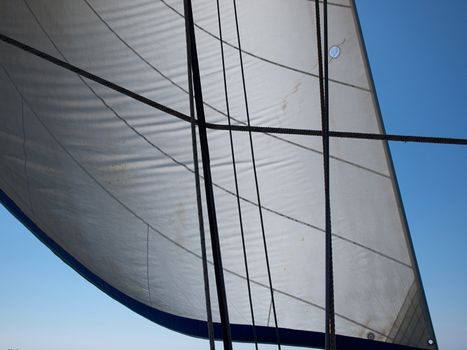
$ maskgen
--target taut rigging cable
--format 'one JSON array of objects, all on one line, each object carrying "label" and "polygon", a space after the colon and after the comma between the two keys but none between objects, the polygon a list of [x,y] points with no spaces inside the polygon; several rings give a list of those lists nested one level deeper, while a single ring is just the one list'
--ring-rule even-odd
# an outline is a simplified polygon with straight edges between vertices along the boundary
[{"label": "taut rigging cable", "polygon": [[[187,115],[139,94],[67,62],[0,33],[0,40],[35,56],[88,79],[151,107],[185,121],[191,123],[191,118]],[[402,142],[427,143],[453,145],[463,145],[467,146],[467,138],[461,138],[438,137],[426,136],[366,133],[358,132],[334,131],[329,130],[329,137],[372,140],[380,140]],[[229,130],[243,132],[251,132],[275,134],[291,135],[322,136],[322,130],[309,129],[289,128],[247,125],[226,125],[222,124],[206,123],[206,128],[216,130]]]},{"label": "taut rigging cable", "polygon": [[[335,331],[334,296],[333,275],[332,242],[331,208],[330,201],[330,167],[329,162],[330,158],[329,147],[329,97],[328,74],[328,62],[327,58],[328,46],[327,9],[327,0],[323,0],[324,18],[324,24],[323,28],[324,36],[324,49],[321,43],[321,32],[320,9],[319,1],[315,1],[316,26],[317,42],[317,49],[319,69],[320,100],[321,104],[322,128],[323,158],[324,180],[325,204],[325,295],[325,350],[336,350]],[[323,65],[323,58],[324,60],[324,68]]]},{"label": "taut rigging cable", "polygon": [[[232,130],[229,130],[229,136],[233,169],[235,186],[235,190],[238,212],[243,254],[246,276],[247,287],[252,324],[253,337],[256,350],[258,350],[258,345],[256,332],[256,328],[252,298],[247,256],[242,215],[239,192],[237,172],[233,139]],[[225,60],[224,49],[221,19],[219,0],[217,0],[217,10],[219,31],[221,55],[222,60],[223,78],[226,107],[226,109],[229,127],[231,125],[230,106],[228,97],[227,76],[226,78]]]},{"label": "taut rigging cable", "polygon": [[[256,191],[262,235],[268,277],[269,287],[271,298],[271,302],[275,326],[278,349],[281,349],[280,337],[277,316],[275,303],[273,286],[270,267],[267,244],[264,225],[258,180],[254,150],[253,139],[251,131],[249,133],[249,139],[252,161],[252,162]],[[236,0],[233,0],[236,30],[238,43],[240,64],[242,81],[243,93],[244,97],[247,121],[247,125],[251,126],[250,119],[246,86],[244,69],[240,34]]]},{"label": "taut rigging cable", "polygon": [[232,350],[232,342],[227,302],[220,245],[214,196],[212,182],[209,150],[206,127],[199,67],[194,29],[193,14],[191,0],[184,0],[185,17],[188,34],[191,63],[191,71],[193,79],[194,92],[202,157],[204,179],[210,231],[215,273],[220,317],[222,326],[224,350]]},{"label": "taut rigging cable", "polygon": [[200,181],[197,146],[196,127],[196,123],[194,107],[194,103],[191,61],[191,49],[189,35],[189,29],[186,24],[187,56],[187,66],[190,106],[191,128],[192,144],[195,179],[196,195],[197,199],[198,217],[200,233],[200,239],[202,258],[203,275],[204,283],[208,334],[210,346],[210,350],[215,350],[215,345],[214,330],[212,318],[212,314],[208,272],[206,248],[204,223],[202,206],[202,202],[200,186]]}]

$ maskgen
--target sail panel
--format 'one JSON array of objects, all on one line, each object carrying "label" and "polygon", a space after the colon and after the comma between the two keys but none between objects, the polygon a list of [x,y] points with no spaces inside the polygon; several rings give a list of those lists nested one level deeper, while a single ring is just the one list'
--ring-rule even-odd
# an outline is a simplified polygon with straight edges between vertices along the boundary
[{"label": "sail panel", "polygon": [[[53,240],[52,249],[93,283],[134,310],[163,325],[192,335],[206,336],[204,294],[190,124],[135,101],[112,90],[3,43],[0,47],[1,127],[0,188],[26,218],[34,223],[36,235]],[[340,342],[353,340],[383,348],[382,342],[435,350],[427,341],[434,338],[414,261],[386,146],[382,141],[333,139],[331,143],[331,191],[336,299],[336,326]],[[246,125],[246,106],[253,125],[311,129],[321,129],[315,26],[314,2],[301,0],[292,3],[279,0],[237,1],[243,63],[241,67],[233,4],[229,1],[220,1],[228,93],[225,101],[216,1],[198,0],[193,2],[206,118],[211,123]],[[187,115],[189,104],[183,2],[172,0],[148,2],[140,0],[30,1],[3,1],[0,32]],[[324,194],[321,138],[315,137],[255,133],[252,138],[278,322],[283,343],[320,345],[319,334],[324,332]],[[274,325],[249,135],[243,132],[233,132],[242,226],[240,222],[228,130],[208,130],[208,137],[228,303],[234,339],[252,341],[251,322],[241,231],[243,227],[255,318],[260,341],[275,342]],[[331,130],[383,133],[352,2],[335,0],[329,5],[330,45],[339,49],[330,60]],[[211,296],[214,322],[220,322],[205,200],[203,196]],[[247,102],[244,98],[242,67],[245,75]]]}]

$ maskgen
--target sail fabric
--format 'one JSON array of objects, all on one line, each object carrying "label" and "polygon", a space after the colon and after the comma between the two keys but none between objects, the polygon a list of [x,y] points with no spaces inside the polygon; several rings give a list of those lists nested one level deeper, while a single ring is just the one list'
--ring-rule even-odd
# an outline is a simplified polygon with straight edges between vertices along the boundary
[{"label": "sail fabric", "polygon": [[[205,335],[206,310],[190,124],[4,43],[0,43],[0,189],[45,241],[54,242],[54,251],[92,282],[137,312],[173,329],[200,336]],[[330,145],[330,165],[336,325],[338,336],[368,340],[377,349],[381,342],[425,349],[437,348],[388,149],[384,141],[333,139]],[[325,279],[324,274],[324,189],[322,147],[320,137],[258,133],[252,135],[258,183],[254,176],[249,135],[245,132],[233,132],[233,145],[237,172],[241,213],[254,313],[260,341],[275,341],[268,334],[274,334],[274,322],[256,188],[258,184],[279,328],[306,335],[324,332]],[[249,116],[252,125],[320,130],[321,126],[314,1],[256,0],[220,1],[227,93],[226,102],[216,0],[194,0],[193,7],[206,120],[211,123],[246,125]],[[190,115],[184,14],[182,0],[0,0],[0,32],[184,114]],[[353,1],[335,0],[328,2],[329,28],[330,128],[337,131],[384,133]],[[235,337],[252,341],[250,308],[229,134],[227,130],[207,130],[229,314]],[[209,275],[214,322],[220,322],[211,247],[207,239]],[[235,12],[237,10],[243,65],[240,61]],[[204,194],[202,199],[207,238],[209,231]],[[286,344],[302,344],[292,337],[282,339]],[[243,67],[246,91],[242,80]]]}]

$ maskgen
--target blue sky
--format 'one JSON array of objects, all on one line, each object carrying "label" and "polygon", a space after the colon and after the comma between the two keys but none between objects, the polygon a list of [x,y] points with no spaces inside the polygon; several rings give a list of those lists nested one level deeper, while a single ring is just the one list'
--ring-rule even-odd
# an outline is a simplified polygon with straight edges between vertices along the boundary
[{"label": "blue sky", "polygon": [[[389,133],[457,137],[467,138],[467,0],[436,1],[432,0],[357,0],[358,8],[386,128]],[[68,349],[208,349],[205,341],[186,337],[164,329],[131,312],[99,291],[58,259],[0,206],[0,349]],[[455,350],[466,349],[461,339],[467,332],[467,169],[467,147],[454,146],[401,144],[392,143],[391,148],[403,199],[437,337],[441,348]],[[254,349],[249,345],[238,345],[235,349]]]},{"label": "blue sky", "polygon": [[[358,4],[365,38],[386,127],[388,133],[467,137],[467,1],[462,0],[434,1],[405,0],[389,1],[361,0]],[[467,203],[467,147],[431,145],[399,144],[392,143],[391,147],[405,208],[438,341],[442,349],[465,349],[465,343],[460,337],[467,332]]]}]

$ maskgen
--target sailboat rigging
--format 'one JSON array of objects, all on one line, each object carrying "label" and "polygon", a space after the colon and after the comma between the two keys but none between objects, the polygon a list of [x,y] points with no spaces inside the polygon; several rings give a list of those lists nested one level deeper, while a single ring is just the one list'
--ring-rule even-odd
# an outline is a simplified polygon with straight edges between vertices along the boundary
[{"label": "sailboat rigging", "polygon": [[223,340],[224,349],[232,349],[232,341],[302,346],[335,349],[438,349],[387,142],[392,141],[459,144],[467,145],[466,139],[389,135],[384,130],[354,0],[285,2],[281,0],[235,1],[186,0],[136,1],[119,0],[47,1],[3,1],[0,16],[0,85],[1,123],[0,200],[29,230],[65,262],[108,295],[152,321],[179,332],[205,338]]}]

